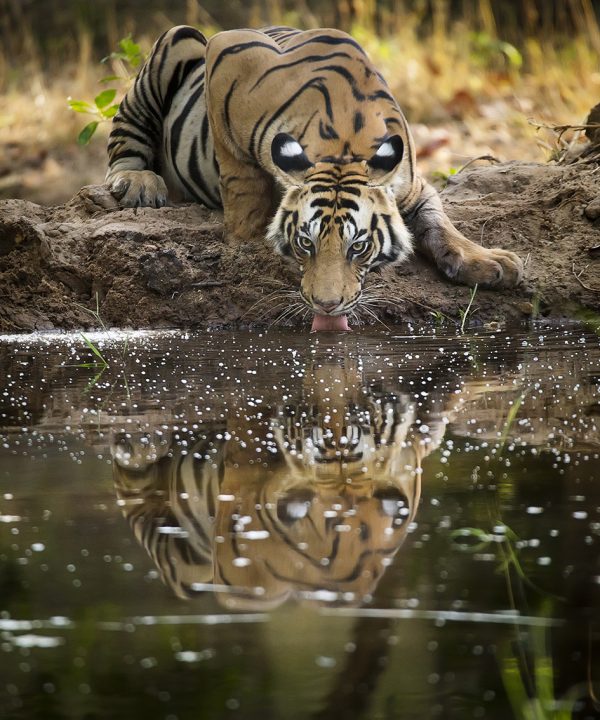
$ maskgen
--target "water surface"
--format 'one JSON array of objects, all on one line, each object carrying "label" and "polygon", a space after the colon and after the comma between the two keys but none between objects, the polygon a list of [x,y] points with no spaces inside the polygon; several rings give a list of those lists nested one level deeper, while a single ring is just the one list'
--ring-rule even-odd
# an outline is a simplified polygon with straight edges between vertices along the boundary
[{"label": "water surface", "polygon": [[600,718],[600,560],[600,346],[598,337],[577,326],[533,330],[414,335],[398,330],[343,335],[124,333],[87,336],[108,364],[105,368],[80,335],[4,336],[0,346],[0,718],[294,718]]}]

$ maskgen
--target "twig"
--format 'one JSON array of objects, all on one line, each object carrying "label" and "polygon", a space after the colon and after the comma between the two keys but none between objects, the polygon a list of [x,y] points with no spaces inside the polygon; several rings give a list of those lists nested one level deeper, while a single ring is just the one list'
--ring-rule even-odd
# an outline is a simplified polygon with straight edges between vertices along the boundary
[{"label": "twig", "polygon": [[582,287],[587,290],[593,292],[600,292],[600,289],[593,288],[587,285],[580,279],[580,275],[586,270],[588,266],[584,267],[579,273],[576,272],[575,267],[575,261],[572,264],[572,272],[575,278]]},{"label": "twig", "polygon": [[485,160],[490,162],[499,164],[501,161],[497,158],[491,155],[481,155],[470,160],[458,170],[456,174],[460,173],[472,164],[480,160]]},{"label": "twig", "polygon": [[199,288],[218,287],[222,286],[227,284],[226,281],[212,280],[205,280],[197,282],[191,284],[191,287]]},{"label": "twig", "polygon": [[562,125],[551,125],[538,122],[529,117],[528,123],[537,129],[548,129],[559,133],[558,140],[560,140],[563,134],[568,130],[578,130],[578,131],[590,129],[600,129],[600,123],[595,123],[575,125],[568,124]]}]

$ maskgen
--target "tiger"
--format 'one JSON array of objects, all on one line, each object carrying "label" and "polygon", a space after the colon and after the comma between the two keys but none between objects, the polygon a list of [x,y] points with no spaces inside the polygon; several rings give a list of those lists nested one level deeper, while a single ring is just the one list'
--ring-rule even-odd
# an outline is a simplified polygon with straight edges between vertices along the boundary
[{"label": "tiger", "polygon": [[189,600],[213,588],[219,601],[230,610],[268,610],[292,600],[313,606],[358,606],[374,591],[405,540],[419,508],[423,460],[441,444],[446,428],[445,416],[457,403],[453,385],[445,397],[417,397],[407,387],[388,390],[378,382],[365,382],[356,359],[345,356],[340,359],[318,357],[307,368],[302,394],[255,408],[249,416],[247,406],[232,408],[225,423],[204,426],[183,435],[178,431],[117,432],[112,440],[113,476],[118,502],[136,537],[150,555],[167,587],[179,598]]},{"label": "tiger", "polygon": [[109,163],[105,183],[123,207],[163,207],[168,201],[191,201],[222,210],[226,232],[231,241],[246,245],[256,237],[265,238],[279,253],[295,262],[300,272],[300,297],[314,315],[316,328],[347,329],[347,314],[360,303],[365,276],[374,268],[403,262],[414,248],[429,257],[448,279],[472,286],[509,289],[522,281],[522,259],[508,250],[482,247],[463,236],[445,215],[439,195],[416,169],[414,142],[407,121],[383,77],[354,38],[338,29],[299,30],[287,27],[222,31],[209,38],[190,26],[177,26],[164,33],[156,42],[130,90],[125,95],[114,118],[108,142]]}]

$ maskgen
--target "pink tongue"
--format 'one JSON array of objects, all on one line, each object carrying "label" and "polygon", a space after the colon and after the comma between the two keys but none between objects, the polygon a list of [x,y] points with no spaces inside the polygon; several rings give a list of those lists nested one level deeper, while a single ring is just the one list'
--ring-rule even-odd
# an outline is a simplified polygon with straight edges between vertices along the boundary
[{"label": "pink tongue", "polygon": [[347,315],[329,316],[315,314],[312,322],[311,332],[324,331],[349,331],[351,330],[348,324]]}]

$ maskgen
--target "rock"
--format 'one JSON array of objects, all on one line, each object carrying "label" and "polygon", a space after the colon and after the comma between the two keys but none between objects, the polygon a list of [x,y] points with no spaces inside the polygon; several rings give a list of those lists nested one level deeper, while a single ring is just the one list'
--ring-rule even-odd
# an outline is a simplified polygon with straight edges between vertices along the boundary
[{"label": "rock", "polygon": [[600,218],[600,194],[589,203],[585,206],[584,210],[584,214],[589,220],[594,221]]}]

